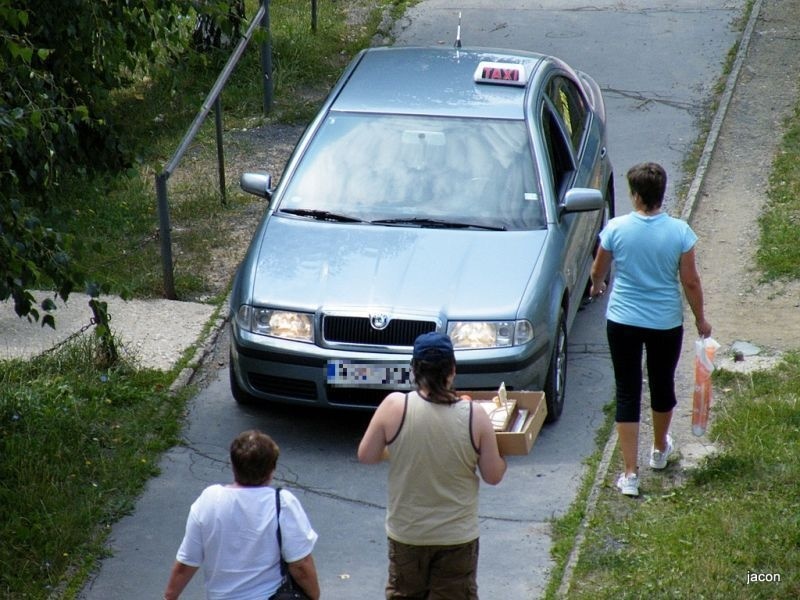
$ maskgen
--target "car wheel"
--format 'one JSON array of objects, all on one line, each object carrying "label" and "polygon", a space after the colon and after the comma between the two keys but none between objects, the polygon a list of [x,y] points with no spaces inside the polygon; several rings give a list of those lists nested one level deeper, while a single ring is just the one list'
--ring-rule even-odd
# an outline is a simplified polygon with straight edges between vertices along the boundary
[{"label": "car wheel", "polygon": [[544,390],[547,410],[546,422],[551,423],[559,419],[563,409],[565,398],[567,363],[567,333],[565,316],[562,310],[559,316],[559,321]]},{"label": "car wheel", "polygon": [[237,403],[245,405],[254,403],[256,398],[240,387],[237,380],[235,370],[233,364],[233,358],[231,354],[229,357],[229,373],[230,389],[233,397]]}]

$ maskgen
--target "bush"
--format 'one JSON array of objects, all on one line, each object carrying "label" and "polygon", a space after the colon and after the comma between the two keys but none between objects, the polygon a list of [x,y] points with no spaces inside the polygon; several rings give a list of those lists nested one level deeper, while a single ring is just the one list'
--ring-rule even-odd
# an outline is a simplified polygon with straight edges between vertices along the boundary
[{"label": "bush", "polygon": [[[77,174],[104,168],[118,168],[130,162],[112,122],[108,118],[110,93],[141,75],[146,66],[162,63],[187,46],[197,10],[213,15],[230,14],[232,4],[239,4],[241,0],[209,0],[199,3],[176,0],[144,0],[121,2],[97,2],[93,0],[0,0],[0,302],[13,297],[17,315],[40,318],[28,289],[37,285],[49,285],[64,301],[73,290],[87,285],[84,274],[75,266],[71,250],[75,239],[42,225],[41,217],[47,215],[50,222],[58,222],[58,189],[64,173]],[[54,306],[50,299],[39,307],[46,313]],[[48,313],[42,324],[54,325],[54,319]]]}]

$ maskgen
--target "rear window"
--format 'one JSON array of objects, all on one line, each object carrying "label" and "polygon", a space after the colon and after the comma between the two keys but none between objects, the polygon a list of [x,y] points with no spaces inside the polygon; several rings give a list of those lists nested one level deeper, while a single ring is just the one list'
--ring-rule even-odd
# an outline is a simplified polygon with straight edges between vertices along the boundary
[{"label": "rear window", "polygon": [[367,221],[412,218],[444,219],[483,226],[517,230],[542,228],[545,224],[526,127],[521,121],[336,113],[328,117],[309,146],[283,192],[279,208],[329,211]]}]

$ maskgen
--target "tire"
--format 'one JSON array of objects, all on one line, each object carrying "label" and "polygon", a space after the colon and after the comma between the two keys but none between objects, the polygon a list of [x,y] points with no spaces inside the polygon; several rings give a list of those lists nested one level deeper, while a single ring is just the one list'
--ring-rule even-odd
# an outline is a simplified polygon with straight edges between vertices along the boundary
[{"label": "tire", "polygon": [[565,399],[567,364],[567,333],[565,316],[563,310],[559,313],[559,320],[544,389],[547,411],[545,423],[553,423],[559,419],[563,410]]},{"label": "tire", "polygon": [[242,389],[238,383],[233,363],[232,353],[229,357],[229,378],[231,394],[236,402],[241,405],[251,405],[256,402],[256,398]]}]

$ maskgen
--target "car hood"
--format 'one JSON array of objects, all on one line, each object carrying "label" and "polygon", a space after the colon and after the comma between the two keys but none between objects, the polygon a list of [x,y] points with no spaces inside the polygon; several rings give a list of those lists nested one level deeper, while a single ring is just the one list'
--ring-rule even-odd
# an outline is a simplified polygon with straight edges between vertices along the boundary
[{"label": "car hood", "polygon": [[547,235],[546,231],[503,231],[459,230],[328,223],[273,216],[266,225],[257,257],[252,303],[256,305],[314,311],[359,312],[377,310],[412,316],[509,319],[515,317]]}]

